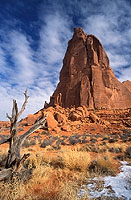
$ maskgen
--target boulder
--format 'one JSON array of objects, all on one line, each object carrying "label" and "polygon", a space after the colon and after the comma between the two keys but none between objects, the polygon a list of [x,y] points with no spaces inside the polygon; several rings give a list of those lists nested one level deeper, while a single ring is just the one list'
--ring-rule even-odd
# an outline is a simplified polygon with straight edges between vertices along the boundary
[{"label": "boulder", "polygon": [[63,131],[64,131],[68,132],[72,130],[71,129],[69,125],[65,124],[61,127],[62,132]]},{"label": "boulder", "polygon": [[64,120],[64,119],[63,115],[57,112],[57,113],[54,114],[55,121],[56,119],[58,123],[62,123]]},{"label": "boulder", "polygon": [[49,112],[47,114],[47,127],[50,129],[55,129],[57,127],[58,123],[55,119],[53,113]]},{"label": "boulder", "polygon": [[90,113],[89,117],[93,123],[96,122],[94,123],[99,123],[100,120],[99,117],[96,117],[98,116],[93,113]]},{"label": "boulder", "polygon": [[37,119],[35,115],[31,114],[28,115],[26,120],[28,125],[33,125],[35,123],[36,119]]},{"label": "boulder", "polygon": [[78,113],[79,111],[79,115],[80,114],[84,117],[85,117],[89,116],[89,112],[86,107],[87,106],[80,106],[76,108],[76,112]]},{"label": "boulder", "polygon": [[80,113],[75,112],[77,111],[72,111],[69,115],[69,119],[72,121],[77,121],[81,120],[82,116],[82,114]]}]

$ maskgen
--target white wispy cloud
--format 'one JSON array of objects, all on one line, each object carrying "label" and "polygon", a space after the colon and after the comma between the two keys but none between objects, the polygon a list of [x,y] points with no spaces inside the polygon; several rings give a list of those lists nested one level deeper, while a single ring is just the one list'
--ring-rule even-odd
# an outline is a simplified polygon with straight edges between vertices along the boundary
[{"label": "white wispy cloud", "polygon": [[0,30],[0,34],[3,40],[0,44],[0,116],[0,120],[5,120],[5,112],[11,113],[12,101],[13,98],[17,99],[19,105],[21,105],[24,99],[23,93],[26,87],[28,88],[30,99],[23,117],[29,113],[33,113],[42,108],[45,100],[48,101],[55,88],[58,81],[59,73],[62,66],[62,61],[67,47],[68,41],[72,36],[73,26],[82,26],[85,32],[89,34],[95,34],[100,40],[108,54],[110,60],[110,64],[121,82],[130,78],[131,70],[130,62],[131,64],[131,59],[130,55],[131,51],[130,47],[131,45],[131,12],[130,14],[131,6],[127,0],[123,1],[123,0],[110,1],[104,0],[81,1],[75,0],[60,1],[58,0],[54,1],[48,0],[46,5],[44,1],[38,12],[39,18],[38,23],[39,27],[38,32],[39,38],[36,49],[33,48],[33,44],[34,40],[25,32],[20,29],[14,28],[20,23],[19,19],[13,19],[7,20],[7,27]]},{"label": "white wispy cloud", "polygon": [[116,54],[118,53],[114,54],[116,53],[111,51],[108,52],[107,50],[107,55],[109,56],[110,60],[110,65],[114,67],[113,68],[114,70],[118,70],[122,68],[120,67],[127,66],[130,62],[130,61],[127,55],[123,55],[123,56],[120,54]]},{"label": "white wispy cloud", "polygon": [[17,76],[13,72],[12,76],[14,80],[17,84],[25,84],[25,86],[32,84],[37,72],[36,68],[35,67],[35,63],[33,60],[33,53],[31,48],[30,47],[29,41],[27,39],[25,35],[16,31],[13,31],[10,35],[10,47],[9,45],[10,51],[14,65]]},{"label": "white wispy cloud", "polygon": [[130,76],[131,74],[131,67],[130,67],[123,69],[122,67],[121,71],[121,75],[119,79],[122,83],[124,80],[131,80]]},{"label": "white wispy cloud", "polygon": [[[62,16],[57,12],[53,14],[52,13],[45,17],[43,19],[44,24],[40,32],[40,52],[41,60],[43,59],[46,63],[46,64],[51,66],[55,64],[62,64],[62,60],[64,55],[67,44],[67,42],[71,36],[72,34],[70,30],[70,24],[69,19],[64,16]],[[58,65],[56,69],[58,72]]]},{"label": "white wispy cloud", "polygon": [[0,73],[4,73],[5,69],[5,56],[3,51],[0,47]]},{"label": "white wispy cloud", "polygon": [[[21,105],[24,97],[23,93],[26,87],[28,88],[30,97],[28,105],[23,117],[29,113],[33,113],[40,109],[44,106],[44,100],[49,101],[50,96],[53,92],[58,81],[59,71],[62,64],[62,60],[66,49],[67,43],[72,34],[70,30],[69,25],[67,18],[61,18],[58,12],[53,15],[49,13],[44,19],[42,15],[40,19],[44,20],[39,33],[40,37],[38,48],[36,52],[32,47],[31,49],[31,44],[32,40],[29,40],[25,33],[15,30],[9,32],[6,39],[3,43],[2,46],[5,51],[0,51],[1,61],[1,66],[8,66],[5,68],[6,78],[9,80],[7,85],[2,78],[2,83],[0,89],[1,96],[0,97],[0,105],[2,105],[0,114],[0,118],[5,120],[5,113],[11,111],[12,101],[13,98],[17,99],[19,105]],[[5,57],[6,52],[10,57],[12,65],[9,66]]]},{"label": "white wispy cloud", "polygon": [[[102,0],[104,1],[94,1],[93,0],[94,4],[90,4],[86,8],[85,4],[81,4],[81,11],[83,14],[84,18],[81,22],[84,29],[88,34],[93,34],[97,36],[100,40],[106,51],[110,61],[110,66],[113,68],[114,72],[117,70],[118,74],[116,73],[120,81],[124,81],[126,79],[124,78],[130,79],[130,74],[129,74],[131,66],[131,57],[129,56],[131,52],[130,45],[131,47],[131,14],[130,9],[131,11],[131,6],[129,2],[127,1],[118,0],[114,1],[108,1]],[[129,69],[127,70],[123,67],[128,66]],[[96,5],[97,2],[97,6],[95,6],[93,11],[93,6]],[[94,12],[92,13],[90,13],[90,12],[90,10]],[[85,13],[89,13],[91,14],[89,15]],[[122,75],[125,74],[124,76]]]}]

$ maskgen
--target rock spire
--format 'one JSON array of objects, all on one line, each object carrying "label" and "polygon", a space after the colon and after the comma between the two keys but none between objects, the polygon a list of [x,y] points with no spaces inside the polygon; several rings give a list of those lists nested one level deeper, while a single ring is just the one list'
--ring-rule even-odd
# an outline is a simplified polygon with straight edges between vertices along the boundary
[{"label": "rock spire", "polygon": [[68,43],[67,50],[63,62],[63,66],[60,73],[60,80],[58,84],[56,89],[50,99],[49,106],[54,106],[52,105],[57,104],[65,108],[73,106],[77,107],[83,105],[91,109],[111,109],[109,108],[118,109],[123,109],[131,107],[131,93],[127,87],[119,81],[118,81],[110,67],[109,60],[107,55],[102,45],[98,39],[93,35],[89,35],[85,34],[82,28],[75,28],[74,33],[72,39]]}]

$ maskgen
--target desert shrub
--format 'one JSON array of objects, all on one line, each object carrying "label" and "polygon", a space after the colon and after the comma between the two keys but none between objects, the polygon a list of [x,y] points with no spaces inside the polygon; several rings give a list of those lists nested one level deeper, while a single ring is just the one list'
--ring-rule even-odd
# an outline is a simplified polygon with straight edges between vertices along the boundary
[{"label": "desert shrub", "polygon": [[19,181],[19,179],[15,179],[10,182],[0,183],[0,200],[66,200],[77,200],[77,196],[78,182],[80,175],[74,174],[69,170],[68,169],[64,169],[64,170],[59,168],[55,169],[49,165],[44,163],[43,158],[43,154],[33,154],[35,155],[31,155],[28,159],[28,166],[27,164],[28,169],[33,167],[33,171],[32,178],[25,182]]},{"label": "desert shrub", "polygon": [[115,148],[111,147],[110,149],[109,147],[109,151],[113,153],[122,153],[122,149],[120,148]]},{"label": "desert shrub", "polygon": [[90,154],[88,152],[75,150],[65,150],[64,153],[60,152],[58,154],[56,153],[53,154],[53,153],[49,155],[45,153],[44,156],[44,161],[49,164],[55,168],[67,168],[71,170],[80,171],[85,172],[83,171],[88,171],[88,168],[90,164],[91,160]]},{"label": "desert shrub", "polygon": [[5,182],[0,182],[0,200],[17,200],[22,198],[20,197],[23,197],[25,195],[26,191],[25,185],[22,182],[21,184],[18,180],[13,182],[9,182],[3,183]]},{"label": "desert shrub", "polygon": [[79,139],[79,135],[73,135],[75,136],[70,136],[69,139],[69,143],[72,145],[76,145],[74,144],[80,143],[81,140]]},{"label": "desert shrub", "polygon": [[127,147],[125,153],[125,158],[127,158],[131,159],[131,147]]},{"label": "desert shrub", "polygon": [[36,144],[36,140],[27,139],[23,142],[22,146],[23,148],[27,148]]},{"label": "desert shrub", "polygon": [[91,160],[90,154],[87,152],[78,151],[74,150],[70,150],[64,153],[62,158],[63,158],[64,163],[66,167],[72,170],[87,171],[90,164]]},{"label": "desert shrub", "polygon": [[52,144],[56,139],[56,137],[53,137],[46,139],[42,141],[40,147],[44,148],[50,145],[52,145]]},{"label": "desert shrub", "polygon": [[105,175],[115,175],[116,173],[117,168],[116,167],[114,159],[109,155],[111,154],[106,153],[104,154],[99,154],[96,158],[96,159],[92,161],[89,167],[90,172],[92,172],[96,174]]},{"label": "desert shrub", "polygon": [[[78,191],[83,183],[87,183],[87,175],[89,178],[89,170],[93,172],[98,174],[104,174],[114,172],[114,163],[112,159],[109,154],[101,154],[96,156],[95,161],[92,161],[92,158],[89,153],[85,151],[81,151],[78,149],[70,150],[66,148],[60,151],[54,151],[48,152],[45,147],[42,152],[36,153],[32,153],[28,159],[24,163],[24,167],[29,170],[32,169],[32,175],[30,179],[26,180],[26,182],[22,181],[18,179],[14,180],[10,183],[11,182],[0,183],[0,200],[75,200],[82,199],[78,197]],[[94,172],[92,167],[91,169],[91,165],[94,166]]]},{"label": "desert shrub", "polygon": [[46,167],[40,170],[39,172],[36,168],[34,172],[34,177],[35,177],[30,183],[29,192],[33,198],[33,199],[56,200],[65,200],[63,199],[72,200],[70,199],[75,200],[77,197],[77,189],[78,185],[74,182],[75,181],[69,180],[69,171],[63,171],[59,169],[55,170],[53,168],[49,167]]},{"label": "desert shrub", "polygon": [[62,172],[57,170],[58,171],[54,170],[49,167],[45,167],[41,169],[35,169],[34,172],[32,179],[27,183],[25,184],[21,182],[17,181],[19,180],[9,183],[0,183],[0,200],[66,200],[76,200],[77,198],[77,191],[78,185],[74,182],[70,180],[68,180],[64,173],[62,175]]}]

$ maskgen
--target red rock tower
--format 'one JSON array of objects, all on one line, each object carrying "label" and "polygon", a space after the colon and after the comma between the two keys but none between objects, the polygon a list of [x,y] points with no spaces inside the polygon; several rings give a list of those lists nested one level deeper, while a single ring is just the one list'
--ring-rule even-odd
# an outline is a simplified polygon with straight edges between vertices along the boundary
[{"label": "red rock tower", "polygon": [[101,109],[105,108],[120,109],[131,108],[131,92],[119,81],[118,81],[109,65],[109,60],[103,47],[98,39],[93,35],[89,35],[85,34],[82,28],[75,28],[74,33],[72,39],[68,42],[68,46],[63,62],[63,66],[60,73],[60,80],[55,91],[51,97],[50,100],[49,106],[54,106],[52,105],[57,104],[63,107],[69,107],[73,106],[77,107],[81,105],[84,105],[92,109]]}]

